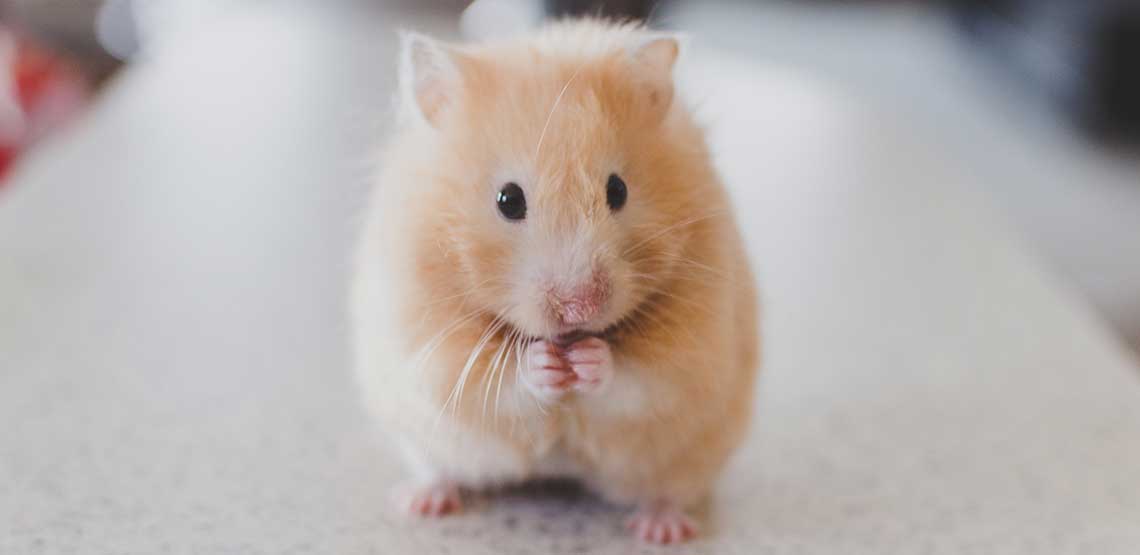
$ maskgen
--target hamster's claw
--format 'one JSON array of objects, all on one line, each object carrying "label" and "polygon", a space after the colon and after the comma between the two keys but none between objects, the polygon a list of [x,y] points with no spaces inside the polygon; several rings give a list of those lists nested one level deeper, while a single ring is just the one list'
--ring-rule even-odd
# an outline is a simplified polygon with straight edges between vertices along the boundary
[{"label": "hamster's claw", "polygon": [[694,521],[681,510],[670,505],[650,507],[643,507],[627,520],[626,525],[636,538],[644,542],[663,545],[681,543],[697,536],[698,529]]},{"label": "hamster's claw", "polygon": [[568,363],[563,358],[563,354],[557,346],[547,340],[538,340],[529,345],[525,354],[525,366],[522,376],[524,384],[536,397],[545,402],[553,402],[562,398],[573,386],[575,379],[575,374]]},{"label": "hamster's claw", "polygon": [[586,394],[600,393],[611,380],[614,372],[612,356],[609,345],[606,341],[600,338],[591,336],[578,341],[565,348],[564,354],[565,358],[576,377],[574,387],[576,391]]},{"label": "hamster's claw", "polygon": [[435,517],[440,517],[460,512],[462,508],[462,503],[458,487],[452,483],[442,482],[413,487],[402,496],[401,503],[405,509],[410,515],[430,518]]}]

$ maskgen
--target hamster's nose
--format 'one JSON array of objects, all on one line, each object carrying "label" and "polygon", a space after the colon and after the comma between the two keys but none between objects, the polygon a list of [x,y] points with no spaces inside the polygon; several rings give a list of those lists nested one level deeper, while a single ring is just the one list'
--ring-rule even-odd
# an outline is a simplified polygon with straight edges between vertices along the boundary
[{"label": "hamster's nose", "polygon": [[565,325],[579,325],[587,323],[601,312],[610,296],[610,287],[604,275],[595,273],[587,283],[581,284],[568,288],[550,290],[547,295],[547,300],[552,311],[561,323]]}]

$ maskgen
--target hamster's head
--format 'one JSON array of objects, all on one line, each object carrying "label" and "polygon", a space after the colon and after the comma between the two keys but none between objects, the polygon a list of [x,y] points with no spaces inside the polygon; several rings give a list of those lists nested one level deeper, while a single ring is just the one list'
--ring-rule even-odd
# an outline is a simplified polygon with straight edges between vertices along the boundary
[{"label": "hamster's head", "polygon": [[427,255],[437,258],[450,287],[440,295],[461,295],[466,306],[486,310],[526,336],[554,339],[580,333],[600,333],[637,314],[640,306],[660,290],[661,280],[684,261],[679,254],[691,224],[707,215],[707,158],[701,138],[689,125],[676,122],[671,71],[679,50],[677,39],[630,26],[581,23],[557,26],[536,37],[515,42],[469,47],[447,46],[419,35],[405,35],[402,80],[405,110],[422,156],[414,182],[394,185],[421,189],[418,202],[426,203]]}]

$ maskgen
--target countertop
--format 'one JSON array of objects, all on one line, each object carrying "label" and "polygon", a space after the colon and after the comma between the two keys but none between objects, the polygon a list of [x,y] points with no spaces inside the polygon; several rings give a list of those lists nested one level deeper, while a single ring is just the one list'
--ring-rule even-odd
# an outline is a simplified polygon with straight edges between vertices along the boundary
[{"label": "countertop", "polygon": [[[622,511],[575,490],[543,487],[476,501],[466,514],[437,523],[410,523],[390,511],[387,492],[401,470],[359,405],[348,367],[345,301],[349,251],[390,97],[394,39],[380,22],[254,6],[215,24],[204,38],[166,46],[122,75],[83,121],[33,154],[0,193],[0,553],[628,553],[640,550],[621,529]],[[1140,538],[1140,372],[1090,309],[1039,267],[987,205],[957,185],[970,176],[908,138],[905,122],[871,111],[808,78],[693,45],[680,76],[685,96],[708,127],[716,158],[735,199],[763,294],[766,357],[753,430],[703,514],[706,536],[674,553],[1136,553]]]}]

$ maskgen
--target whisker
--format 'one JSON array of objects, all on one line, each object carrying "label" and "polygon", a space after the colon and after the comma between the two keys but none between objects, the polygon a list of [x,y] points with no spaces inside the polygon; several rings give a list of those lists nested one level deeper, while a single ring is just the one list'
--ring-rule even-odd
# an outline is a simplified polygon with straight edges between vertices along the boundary
[{"label": "whisker", "polygon": [[503,280],[499,278],[491,277],[476,284],[464,292],[443,297],[436,299],[424,306],[425,309],[430,308],[447,301],[459,298],[465,298],[477,290],[481,287],[490,283]]},{"label": "whisker", "polygon": [[640,241],[623,251],[623,256],[627,256],[633,253],[638,249],[643,247],[650,242],[666,234],[681,228],[706,220],[723,213],[723,210],[715,210],[703,215],[694,217],[668,226]]},{"label": "whisker", "polygon": [[682,263],[707,272],[728,282],[733,283],[735,282],[735,278],[726,274],[721,270],[687,257],[677,255],[671,257],[671,260]]},{"label": "whisker", "polygon": [[512,329],[508,336],[508,348],[499,372],[498,381],[496,388],[494,411],[494,418],[497,423],[499,419],[499,409],[503,378],[506,372],[506,366],[509,362],[510,352],[516,347],[518,338],[521,332],[516,329]]},{"label": "whisker", "polygon": [[504,337],[492,358],[488,363],[488,371],[485,372],[480,382],[481,386],[485,381],[481,418],[484,423],[486,420],[486,414],[487,404],[489,400],[491,388],[495,381],[494,377],[503,354],[507,346],[507,343]]},{"label": "whisker", "polygon": [[412,359],[413,362],[412,367],[413,371],[417,371],[421,369],[435,352],[443,343],[446,339],[463,325],[474,319],[482,313],[482,310],[476,310],[459,318],[451,324],[447,326],[428,341]]},{"label": "whisker", "polygon": [[659,294],[667,297],[668,301],[678,301],[701,311],[711,316],[716,316],[715,312],[707,306],[703,305],[698,302],[675,291],[667,290],[663,288],[644,285],[640,285],[641,289],[652,294]]},{"label": "whisker", "polygon": [[452,405],[452,409],[453,415],[457,413],[465,387],[467,379],[476,360],[481,353],[486,344],[494,334],[504,323],[500,318],[496,316],[487,327],[478,341],[471,351],[465,364],[450,394],[441,409],[440,413],[437,417],[437,421],[447,409],[448,405]]},{"label": "whisker", "polygon": [[628,275],[636,280],[638,278],[656,282],[660,281],[660,277],[655,275],[640,273],[632,272],[628,274]]},{"label": "whisker", "polygon": [[[487,384],[484,391],[480,421],[481,428],[485,430],[486,424],[486,407],[489,389],[489,385],[493,383],[494,359],[498,354],[492,354],[491,357],[492,360],[488,362],[488,366],[484,370],[480,379],[479,385]],[[465,388],[465,384],[460,390],[461,396]],[[476,396],[479,389],[476,389],[472,397]],[[453,406],[453,410],[459,408]]]},{"label": "whisker", "polygon": [[[661,253],[661,254],[638,258],[633,261],[635,264],[658,263],[677,263],[687,265],[695,269],[703,271],[730,284],[735,283],[735,277],[725,273],[721,270],[680,254]],[[667,277],[678,279],[692,279],[691,276],[677,272],[672,272]]]},{"label": "whisker", "polygon": [[541,132],[536,146],[535,157],[537,160],[543,143],[545,135],[552,120],[553,116],[559,105],[564,95],[570,86],[580,73],[582,66],[579,66],[565,84],[557,96],[548,115]]},{"label": "whisker", "polygon": [[505,324],[502,320],[496,317],[491,325],[480,338],[470,353],[461,373],[462,378],[459,382],[459,394],[456,405],[453,410],[457,409],[463,394],[469,377],[484,349],[498,331]]},{"label": "whisker", "polygon": [[[461,325],[469,321],[482,314],[482,310],[477,310],[460,319],[447,328],[437,334],[438,341],[418,363],[413,366],[414,371],[418,371],[442,344],[444,340],[460,328]],[[456,393],[456,388],[459,384],[457,383],[452,389],[449,394],[436,417],[433,423],[431,434],[433,438],[436,436],[438,426],[443,415]]]}]

